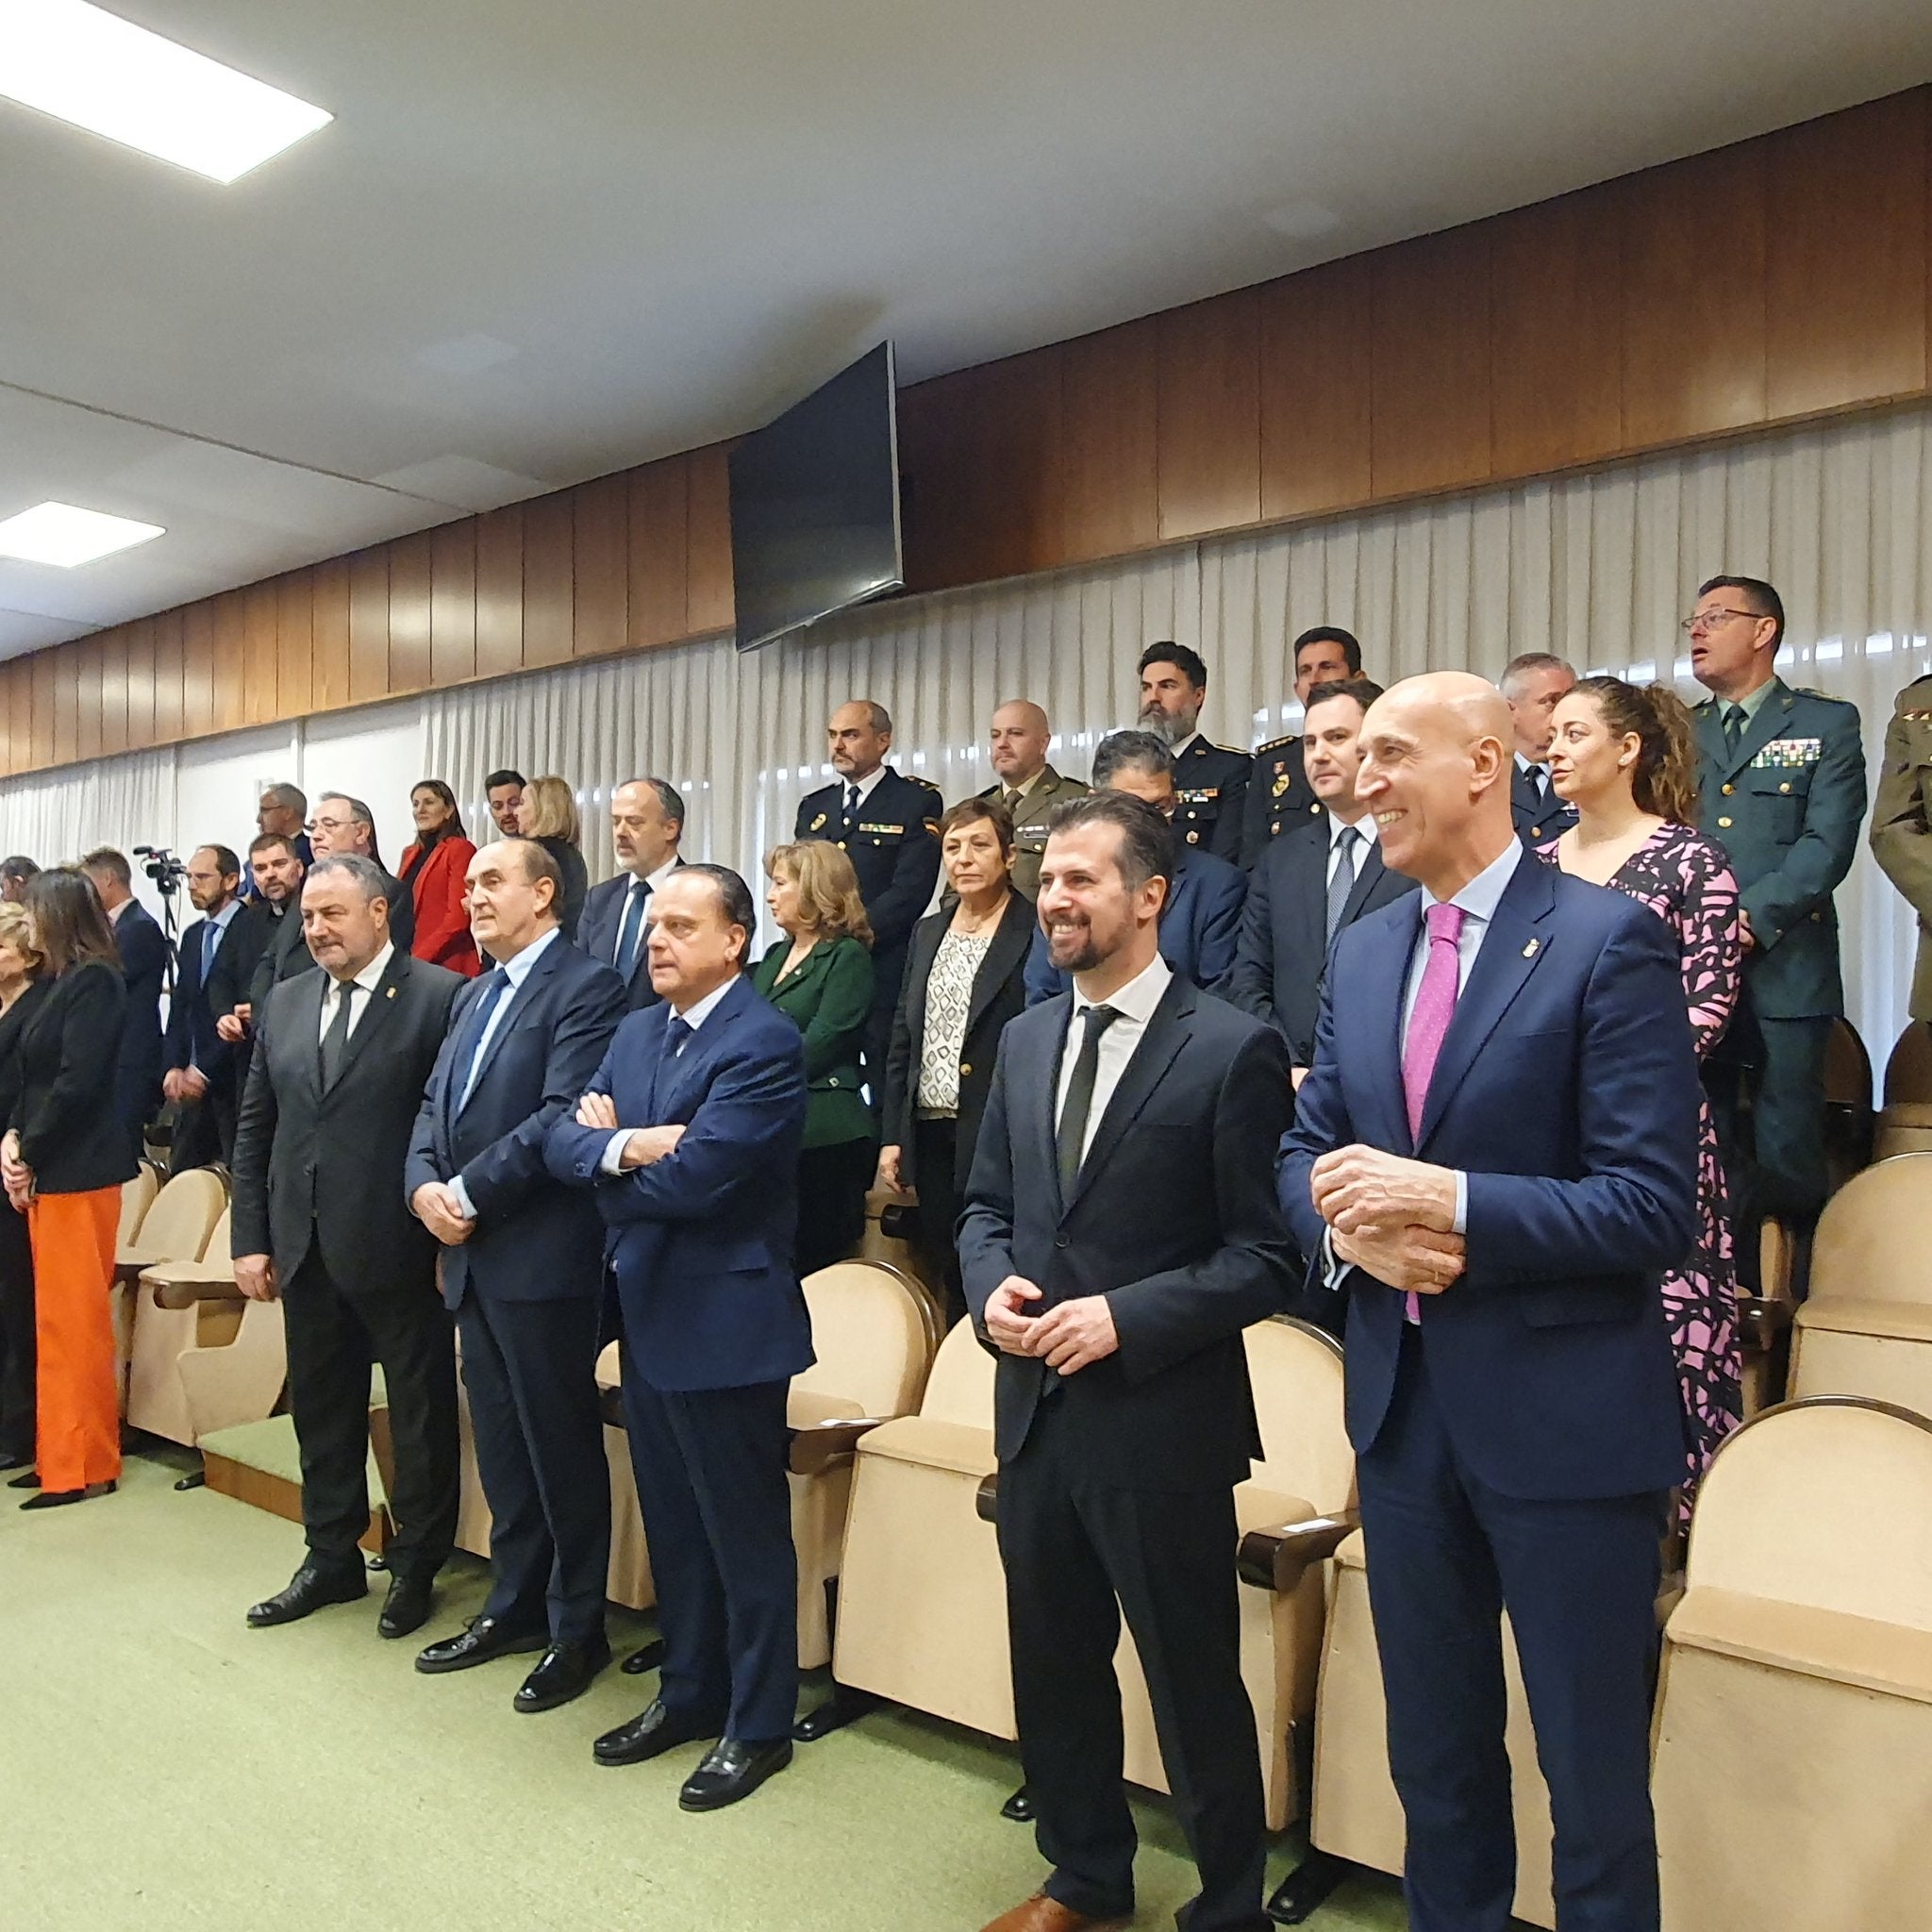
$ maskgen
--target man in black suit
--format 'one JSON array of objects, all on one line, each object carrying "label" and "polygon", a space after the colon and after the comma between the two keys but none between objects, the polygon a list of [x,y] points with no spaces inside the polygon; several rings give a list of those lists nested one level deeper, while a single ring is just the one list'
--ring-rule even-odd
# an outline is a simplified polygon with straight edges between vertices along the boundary
[{"label": "man in black suit", "polygon": [[1176,835],[1186,845],[1198,846],[1231,863],[1240,861],[1245,797],[1253,759],[1248,752],[1211,743],[1198,730],[1198,720],[1207,697],[1208,671],[1204,661],[1195,651],[1169,640],[1148,645],[1139,661],[1139,727],[1163,738],[1174,754],[1178,801],[1174,819]]},{"label": "man in black suit", "polygon": [[1293,1110],[1286,1055],[1274,1032],[1174,975],[1157,950],[1157,922],[1173,862],[1173,832],[1156,810],[1126,794],[1099,791],[1061,808],[1043,858],[1039,911],[1074,991],[1013,1019],[1003,1037],[958,1236],[967,1303],[997,1361],[998,1536],[1006,1570],[1016,1715],[1041,1852],[1054,1868],[1042,1893],[994,1921],[986,1932],[1067,1932],[1132,1914],[1135,1833],[1122,1781],[1122,1714],[1113,1661],[1123,1610],[1146,1672],[1162,1755],[1203,1888],[1181,1920],[1195,1932],[1262,1932],[1263,1798],[1253,1713],[1240,1674],[1233,1490],[1260,1450],[1241,1332],[1285,1305],[1292,1254],[1273,1193],[1273,1151]]},{"label": "man in black suit", "polygon": [[275,985],[314,968],[315,962],[306,943],[301,914],[301,897],[308,863],[285,834],[261,834],[250,844],[249,864],[261,911],[258,916],[266,938],[250,984],[247,1002],[233,1012],[244,1034],[253,1012],[262,1007]]},{"label": "man in black suit", "polygon": [[164,933],[132,894],[130,862],[120,851],[103,846],[87,855],[80,865],[95,887],[114,934],[127,995],[115,1084],[114,1106],[137,1161],[144,1149],[145,1127],[160,1108],[163,1061],[159,1004],[170,953]]},{"label": "man in black suit", "polygon": [[1552,791],[1548,763],[1555,708],[1576,683],[1576,675],[1565,658],[1543,651],[1518,655],[1506,668],[1497,683],[1510,712],[1514,742],[1510,797],[1512,819],[1519,836],[1532,851],[1575,824],[1576,809]]},{"label": "man in black suit", "polygon": [[882,1105],[884,1076],[891,1029],[913,929],[932,900],[940,868],[938,824],[944,807],[937,787],[884,764],[892,741],[892,720],[883,706],[856,699],[838,708],[828,724],[828,756],[838,779],[800,801],[793,838],[832,840],[852,859],[874,938],[874,994],[865,1036],[867,1073],[875,1115]]},{"label": "man in black suit", "polygon": [[436,1291],[436,1240],[408,1211],[402,1177],[424,1091],[441,1047],[459,977],[402,952],[391,940],[383,873],[366,858],[318,858],[304,885],[303,920],[320,971],[277,985],[259,1014],[235,1147],[232,1219],[235,1279],[246,1297],[284,1300],[291,1401],[300,1448],[308,1554],[287,1589],[247,1612],[251,1626],[285,1624],[367,1591],[358,1543],[370,1520],[366,1478],[372,1362],[383,1366],[394,1457],[391,1587],[377,1627],[384,1637],[405,1637],[426,1620],[434,1577],[453,1546],[459,1492],[453,1327]]},{"label": "man in black suit", "polygon": [[343,855],[366,857],[381,873],[390,914],[389,936],[400,952],[409,953],[414,934],[414,895],[387,871],[380,857],[371,808],[361,800],[340,792],[324,793],[316,802],[316,815],[309,826],[313,858]]},{"label": "man in black suit", "polygon": [[627,988],[627,1010],[637,1011],[658,997],[652,985],[646,945],[650,896],[683,862],[679,850],[687,812],[682,795],[667,781],[654,776],[629,779],[613,791],[610,808],[613,843],[620,872],[591,890],[586,897],[576,934],[576,945],[593,958],[613,967]]},{"label": "man in black suit", "polygon": [[[1302,736],[1291,734],[1261,744],[1255,752],[1245,801],[1241,864],[1251,871],[1264,859],[1274,841],[1310,823],[1324,808],[1308,783]],[[1362,677],[1361,647],[1351,632],[1325,625],[1307,631],[1295,639],[1291,653],[1294,696],[1305,711],[1316,685]]]},{"label": "man in black suit", "polygon": [[1304,736],[1297,741],[1322,816],[1268,846],[1252,873],[1234,966],[1223,996],[1277,1027],[1288,1046],[1297,1086],[1312,1059],[1315,1026],[1328,952],[1341,928],[1412,889],[1412,882],[1385,869],[1373,816],[1355,794],[1361,719],[1382,690],[1367,679],[1320,683],[1307,693]]},{"label": "man in black suit", "polygon": [[609,1539],[608,1481],[595,1371],[603,1289],[603,1225],[591,1194],[555,1182],[544,1164],[548,1128],[576,1107],[626,1009],[622,981],[562,938],[558,917],[564,882],[554,859],[538,842],[521,838],[486,844],[472,859],[465,877],[472,934],[494,968],[463,989],[417,1119],[405,1183],[412,1211],[442,1246],[442,1295],[457,1318],[480,1479],[491,1512],[492,1589],[482,1611],[461,1634],[430,1645],[416,1660],[425,1674],[458,1671],[514,1653],[543,1652],[512,1701],[518,1712],[546,1711],[580,1694],[610,1657],[603,1623]]},{"label": "man in black suit", "polygon": [[243,998],[259,953],[260,935],[242,916],[239,894],[241,861],[228,847],[205,844],[190,855],[185,877],[192,906],[203,915],[181,935],[167,1037],[163,1093],[178,1109],[171,1159],[174,1169],[232,1162],[240,1091],[245,1068],[234,1045],[220,1036],[217,1023]]}]

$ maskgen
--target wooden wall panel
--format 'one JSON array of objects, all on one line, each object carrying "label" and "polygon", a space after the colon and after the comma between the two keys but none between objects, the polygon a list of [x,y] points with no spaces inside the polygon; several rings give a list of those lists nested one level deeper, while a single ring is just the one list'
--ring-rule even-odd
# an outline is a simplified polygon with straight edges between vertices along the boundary
[{"label": "wooden wall panel", "polygon": [[1371,498],[1371,273],[1365,257],[1331,262],[1269,285],[1259,292],[1259,396],[1262,518],[1278,520],[1363,504]]},{"label": "wooden wall panel", "polygon": [[527,668],[554,665],[571,658],[574,622],[574,536],[570,498],[545,495],[525,504],[524,533],[524,664]]},{"label": "wooden wall panel", "polygon": [[625,477],[620,475],[587,483],[569,493],[574,567],[573,656],[585,657],[604,655],[624,649],[628,636],[628,589],[629,494]]},{"label": "wooden wall panel", "polygon": [[1617,195],[1593,188],[1500,217],[1491,224],[1493,464],[1498,475],[1535,475],[1607,456],[1622,442],[1622,240]]},{"label": "wooden wall panel", "polygon": [[37,769],[57,763],[58,748],[56,681],[59,659],[56,650],[47,650],[34,654],[29,660],[31,668],[31,730],[32,762]]},{"label": "wooden wall panel", "polygon": [[1065,555],[1064,512],[1065,502],[1063,353],[1057,345],[988,365],[977,387],[974,445],[976,571],[969,581],[995,580],[1054,567]]},{"label": "wooden wall panel", "polygon": [[431,533],[430,682],[439,687],[453,685],[476,675],[476,525],[472,518],[440,527]]},{"label": "wooden wall panel", "polygon": [[1158,529],[1162,542],[1257,523],[1260,515],[1259,326],[1262,304],[1257,291],[1249,289],[1163,313],[1156,318]]},{"label": "wooden wall panel", "polygon": [[[1874,102],[1768,138],[1768,275],[1767,411],[1774,418],[1799,415],[1923,390],[1927,381],[1927,127],[1932,91]],[[1857,326],[1846,327],[1847,312],[1857,315]]]},{"label": "wooden wall panel", "polygon": [[476,524],[476,673],[485,677],[515,673],[524,663],[524,507],[514,505],[482,515]]},{"label": "wooden wall panel", "polygon": [[389,596],[389,657],[388,690],[392,692],[420,691],[432,683],[432,545],[428,533],[416,533],[389,544],[390,573]]},{"label": "wooden wall panel", "polygon": [[350,590],[351,571],[347,558],[328,560],[316,566],[313,575],[311,646],[312,703],[317,709],[336,708],[350,702]]},{"label": "wooden wall panel", "polygon": [[189,606],[183,613],[183,664],[182,727],[184,735],[192,739],[216,730],[214,610],[211,600]]},{"label": "wooden wall panel", "polygon": [[246,702],[247,635],[245,603],[247,593],[240,590],[220,594],[211,601],[213,638],[213,728],[219,732],[234,729],[250,722]]},{"label": "wooden wall panel", "polygon": [[184,683],[186,612],[177,609],[159,613],[154,620],[154,743],[170,743],[188,735],[184,713]]},{"label": "wooden wall panel", "polygon": [[647,647],[679,639],[688,633],[687,584],[688,576],[689,467],[680,457],[647,464],[628,474],[629,535],[628,539],[627,641],[633,647]]},{"label": "wooden wall panel", "polygon": [[916,593],[966,580],[968,547],[974,539],[973,504],[979,465],[972,449],[973,415],[971,386],[976,372],[963,372],[923,382],[900,393],[897,413],[905,576],[908,589]]},{"label": "wooden wall panel", "polygon": [[146,618],[134,621],[125,627],[125,656],[126,744],[136,751],[156,742],[156,619]]},{"label": "wooden wall panel", "polygon": [[1621,205],[1624,384],[1623,441],[1626,449],[1665,445],[1763,422],[1766,413],[1767,155],[1764,142],[1755,141],[1626,178],[1616,185]]},{"label": "wooden wall panel", "polygon": [[75,668],[75,758],[82,761],[101,757],[104,746],[102,711],[103,704],[103,632],[80,640],[73,655]]},{"label": "wooden wall panel", "polygon": [[78,696],[82,655],[78,647],[72,647],[55,660],[52,682],[53,761],[63,764],[78,759]]},{"label": "wooden wall panel", "polygon": [[1064,344],[1062,366],[1065,493],[1064,538],[1068,561],[1095,560],[1152,546],[1159,535],[1158,411],[1157,326],[1153,319],[1143,319]]},{"label": "wooden wall panel", "polygon": [[278,716],[277,635],[278,599],[274,579],[251,587],[243,593],[244,650],[244,717],[250,724],[270,722]]},{"label": "wooden wall panel", "polygon": [[349,701],[362,703],[389,694],[389,631],[390,556],[387,548],[375,547],[354,553],[349,559]]},{"label": "wooden wall panel", "polygon": [[1486,224],[1380,250],[1372,259],[1371,469],[1374,495],[1383,498],[1470,486],[1491,476],[1490,231]]},{"label": "wooden wall panel", "polygon": [[313,658],[316,572],[301,569],[276,579],[275,681],[279,717],[299,717],[313,708],[314,678]]},{"label": "wooden wall panel", "polygon": [[700,636],[729,629],[734,622],[728,503],[727,444],[718,444],[691,453],[686,459],[689,470],[687,624],[691,635]]},{"label": "wooden wall panel", "polygon": [[21,656],[0,662],[0,753],[5,758],[5,771],[10,775],[32,769],[31,718],[32,707],[31,684],[32,667],[28,657]]},{"label": "wooden wall panel", "polygon": [[100,636],[101,672],[99,708],[99,746],[102,757],[123,754],[129,748],[129,626],[117,626]]}]

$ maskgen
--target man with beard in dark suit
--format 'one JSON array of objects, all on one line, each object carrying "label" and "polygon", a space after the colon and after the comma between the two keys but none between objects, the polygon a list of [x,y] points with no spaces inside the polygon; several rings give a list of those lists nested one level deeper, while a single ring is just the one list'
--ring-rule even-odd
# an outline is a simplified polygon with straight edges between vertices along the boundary
[{"label": "man with beard in dark suit", "polygon": [[687,813],[683,797],[668,781],[652,776],[629,779],[613,791],[610,808],[613,843],[620,871],[616,876],[591,889],[585,900],[575,941],[583,952],[612,968],[626,986],[628,1010],[639,1010],[658,997],[652,985],[646,945],[650,895],[684,863],[679,850]]}]

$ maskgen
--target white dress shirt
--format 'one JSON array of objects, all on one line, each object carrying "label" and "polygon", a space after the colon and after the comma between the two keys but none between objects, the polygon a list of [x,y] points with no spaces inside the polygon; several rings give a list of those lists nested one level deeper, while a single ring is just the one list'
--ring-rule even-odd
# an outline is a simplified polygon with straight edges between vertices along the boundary
[{"label": "white dress shirt", "polygon": [[[488,1048],[523,985],[548,946],[560,937],[560,927],[553,926],[515,956],[513,959],[497,967],[507,981],[505,990],[497,994],[488,1021],[466,1067],[450,1069],[459,1081],[458,1111],[468,1102],[475,1070],[482,1065]],[[462,1218],[475,1221],[476,1213],[459,1173],[449,1183],[458,1202]]]},{"label": "white dress shirt", "polygon": [[1057,1129],[1066,1104],[1085,1026],[1082,1015],[1091,1006],[1106,1005],[1118,1014],[1100,1035],[1095,1082],[1081,1148],[1081,1160],[1085,1159],[1115,1090],[1167,989],[1173,974],[1167,963],[1158,953],[1152,962],[1137,975],[1104,1000],[1091,1000],[1074,986],[1072,1014],[1058,1070],[1054,1115]]},{"label": "white dress shirt", "polygon": [[[395,951],[393,941],[386,941],[383,947],[366,966],[354,976],[353,983],[362,989],[364,997],[350,1000],[348,1033],[351,1038],[361,1023]],[[341,982],[331,975],[329,985],[323,999],[317,1041],[326,1036],[340,1003]]]},{"label": "white dress shirt", "polygon": [[[673,1003],[672,1013],[694,1034],[715,1009],[741,975],[735,974],[722,985],[688,1008],[680,1009]],[[633,1128],[622,1126],[610,1135],[599,1162],[601,1172],[611,1174],[622,1173],[622,1156]],[[678,1045],[673,1058],[680,1058],[691,1042],[688,1034]]]},{"label": "white dress shirt", "polygon": [[1355,832],[1361,838],[1353,854],[1355,875],[1358,877],[1368,851],[1376,841],[1377,827],[1373,812],[1365,810],[1352,824],[1344,822],[1328,809],[1327,816],[1329,841],[1325,876],[1326,882],[1333,883],[1344,834]]}]

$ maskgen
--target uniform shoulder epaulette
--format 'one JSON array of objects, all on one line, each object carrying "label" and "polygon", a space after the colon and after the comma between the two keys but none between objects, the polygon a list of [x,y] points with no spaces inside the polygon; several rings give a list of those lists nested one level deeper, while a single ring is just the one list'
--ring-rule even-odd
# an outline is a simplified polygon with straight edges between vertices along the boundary
[{"label": "uniform shoulder epaulette", "polygon": [[1854,701],[1824,692],[1813,688],[1795,688],[1797,694],[1833,705],[1841,706],[1856,710],[1857,707]]},{"label": "uniform shoulder epaulette", "polygon": [[1248,751],[1220,744],[1209,740],[1210,748],[1230,756],[1245,759],[1251,756]]},{"label": "uniform shoulder epaulette", "polygon": [[1258,745],[1252,756],[1259,757],[1282,750],[1299,742],[1299,734],[1289,734]]},{"label": "uniform shoulder epaulette", "polygon": [[914,774],[901,774],[913,783],[941,796],[941,789],[933,781]]}]

